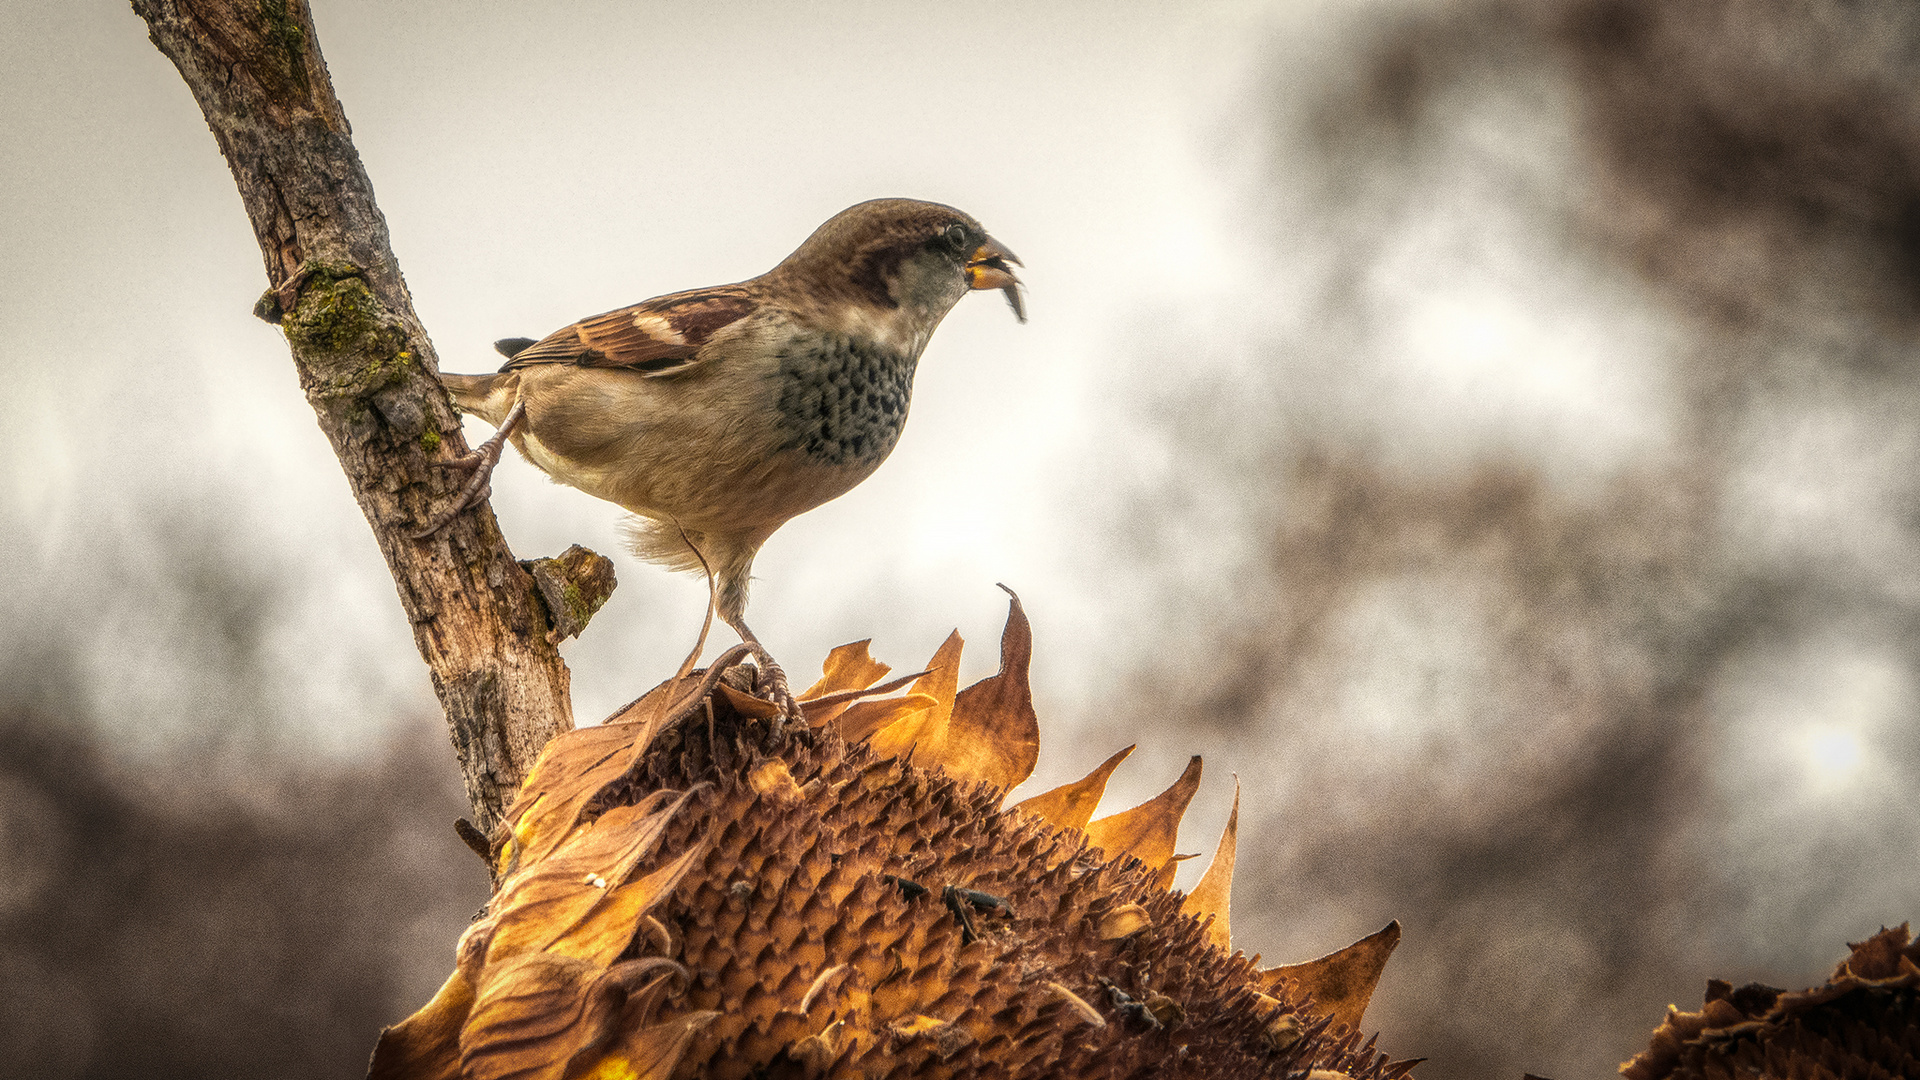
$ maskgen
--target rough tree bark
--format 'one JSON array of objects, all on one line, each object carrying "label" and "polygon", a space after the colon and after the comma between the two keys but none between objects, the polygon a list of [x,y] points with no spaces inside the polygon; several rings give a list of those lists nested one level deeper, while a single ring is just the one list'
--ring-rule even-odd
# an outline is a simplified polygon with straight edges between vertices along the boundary
[{"label": "rough tree bark", "polygon": [[[459,421],[437,376],[437,358],[413,308],[339,101],[335,97],[305,0],[132,0],[157,46],[177,67],[197,101],[231,169],[262,252],[270,288],[254,311],[284,329],[305,393],[338,457],[388,565],[450,727],[476,823],[482,832],[492,829],[545,742],[572,727],[568,670],[554,647],[560,632],[578,632],[580,612],[550,616],[530,575],[516,562],[484,502],[428,541],[412,537],[459,488],[465,474],[432,466],[467,452]],[[588,556],[546,563],[579,570],[610,591],[606,560]]]}]

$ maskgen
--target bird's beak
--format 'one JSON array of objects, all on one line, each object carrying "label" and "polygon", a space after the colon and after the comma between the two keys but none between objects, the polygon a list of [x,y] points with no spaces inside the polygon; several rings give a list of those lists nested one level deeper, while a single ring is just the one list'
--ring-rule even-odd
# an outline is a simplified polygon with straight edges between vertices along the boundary
[{"label": "bird's beak", "polygon": [[998,289],[1004,293],[1011,308],[1020,322],[1026,322],[1020,282],[1008,264],[1023,265],[1020,259],[997,240],[988,236],[967,261],[965,270],[968,287],[975,290]]}]

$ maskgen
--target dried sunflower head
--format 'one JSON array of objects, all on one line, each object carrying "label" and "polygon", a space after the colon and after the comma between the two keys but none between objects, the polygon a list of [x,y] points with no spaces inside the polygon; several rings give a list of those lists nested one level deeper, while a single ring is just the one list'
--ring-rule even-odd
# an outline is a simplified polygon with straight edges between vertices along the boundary
[{"label": "dried sunflower head", "polygon": [[1016,598],[1002,642],[1000,673],[963,690],[956,683],[961,641],[954,635],[920,674],[890,684],[863,642],[835,650],[803,700],[809,726],[790,731],[722,665],[664,684],[605,724],[555,738],[523,788],[492,854],[500,884],[488,909],[461,940],[454,973],[432,1003],[381,1036],[373,1077],[572,1078],[765,1077],[1298,1077],[1313,1073],[1377,1080],[1407,1075],[1415,1062],[1389,1062],[1358,1032],[1363,1008],[1398,933],[1397,925],[1316,962],[1267,970],[1229,947],[1228,907],[1238,804],[1211,867],[1191,895],[1171,891],[1178,823],[1201,777],[1198,758],[1162,796],[1101,820],[1090,816],[1124,750],[1083,779],[1003,809],[1004,792],[1032,772],[1040,737],[1026,678],[1032,639]]},{"label": "dried sunflower head", "polygon": [[1675,1080],[1699,1078],[1753,1080],[1877,1080],[1920,1076],[1920,942],[1910,941],[1907,923],[1850,946],[1851,952],[1825,984],[1794,994],[1756,983],[1736,988],[1720,980],[1710,980],[1701,1010],[1692,1013],[1672,1009],[1655,1032],[1649,1048],[1620,1067],[1627,1080]]}]

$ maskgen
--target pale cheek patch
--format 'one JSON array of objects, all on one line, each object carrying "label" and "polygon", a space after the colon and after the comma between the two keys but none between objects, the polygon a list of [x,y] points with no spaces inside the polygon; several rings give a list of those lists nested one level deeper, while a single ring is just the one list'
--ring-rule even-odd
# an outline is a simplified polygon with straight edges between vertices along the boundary
[{"label": "pale cheek patch", "polygon": [[916,333],[915,321],[904,308],[874,310],[863,307],[850,307],[843,316],[837,329],[847,337],[858,340],[863,339],[890,351],[917,356],[924,341],[924,336]]}]

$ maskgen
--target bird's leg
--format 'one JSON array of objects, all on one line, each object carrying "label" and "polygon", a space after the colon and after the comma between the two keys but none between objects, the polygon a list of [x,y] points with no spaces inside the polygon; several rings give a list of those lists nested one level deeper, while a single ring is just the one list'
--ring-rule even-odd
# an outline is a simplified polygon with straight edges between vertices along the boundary
[{"label": "bird's leg", "polygon": [[758,542],[743,546],[735,544],[723,549],[717,566],[685,526],[675,520],[674,524],[682,541],[693,555],[705,573],[709,589],[709,603],[700,638],[703,642],[716,612],[739,636],[761,667],[770,699],[781,708],[783,714],[795,722],[804,722],[804,716],[792,693],[785,672],[745,623],[746,580]]},{"label": "bird's leg", "polygon": [[764,671],[769,698],[778,705],[789,719],[798,722],[803,721],[803,714],[791,691],[787,676],[783,669],[765,648],[742,619],[728,619],[729,624],[740,636]]},{"label": "bird's leg", "polygon": [[491,473],[501,457],[510,434],[523,420],[525,415],[524,402],[517,399],[496,433],[471,452],[458,458],[434,464],[442,469],[473,470],[473,475],[458,495],[453,505],[426,527],[414,534],[414,539],[425,539],[444,529],[459,514],[489,494]]},{"label": "bird's leg", "polygon": [[675,677],[676,682],[686,678],[691,672],[705,648],[714,618],[716,603],[711,585],[712,578],[709,574],[710,594],[709,603],[700,633],[692,650],[684,661]]}]

